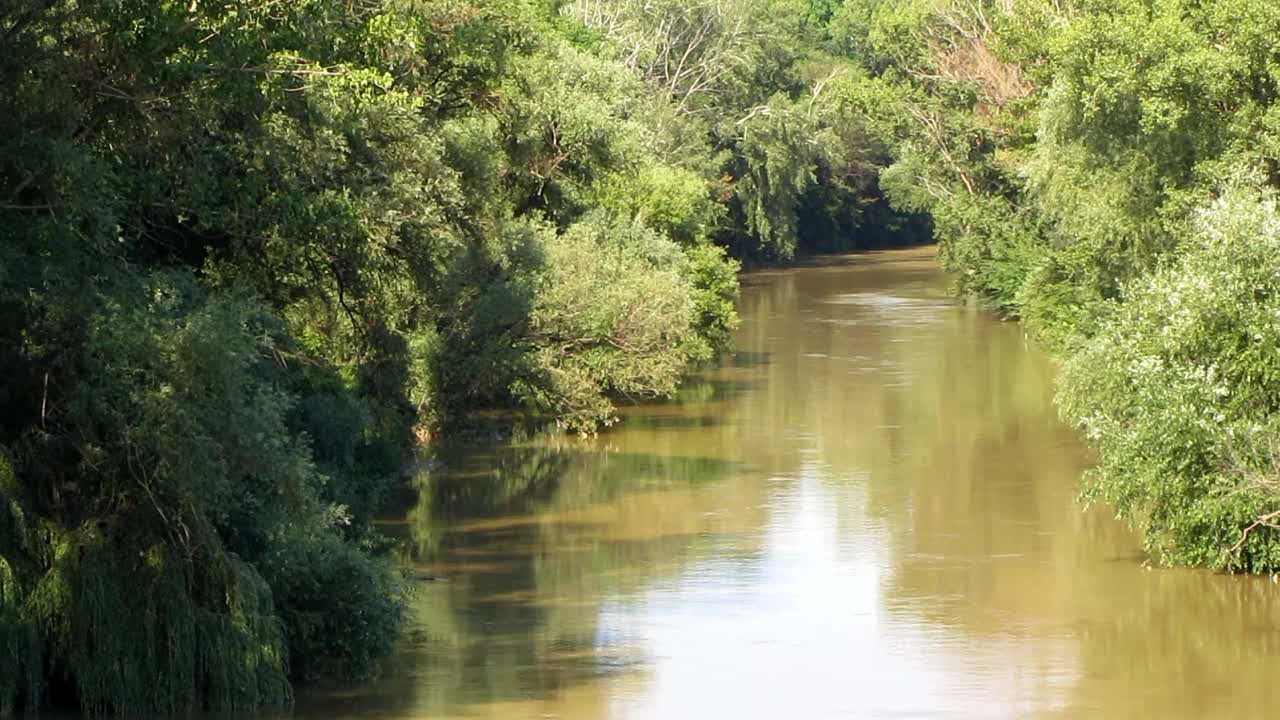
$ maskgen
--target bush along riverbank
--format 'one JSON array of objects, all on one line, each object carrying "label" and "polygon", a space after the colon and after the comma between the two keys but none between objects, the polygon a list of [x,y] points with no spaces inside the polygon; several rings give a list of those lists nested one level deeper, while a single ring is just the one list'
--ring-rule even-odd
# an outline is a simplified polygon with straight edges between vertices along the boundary
[{"label": "bush along riverbank", "polygon": [[1064,363],[1058,401],[1064,417],[1081,428],[1100,451],[1100,465],[1086,478],[1086,498],[1107,502],[1141,531],[1152,561],[1267,574],[1280,571],[1280,232],[1276,206],[1280,175],[1280,6],[1263,0],[1167,1],[1019,0],[1015,2],[850,0],[831,20],[833,49],[859,59],[866,73],[836,90],[893,153],[880,181],[897,207],[932,214],[943,260],[963,292],[981,295],[1058,352]]},{"label": "bush along riverbank", "polygon": [[839,76],[859,76],[859,63],[827,47],[833,7],[787,0],[560,2],[542,0],[203,2],[19,0],[0,11],[0,377],[0,715],[55,703],[89,712],[150,713],[287,704],[298,681],[368,679],[396,644],[406,607],[406,587],[371,519],[408,462],[415,438],[445,432],[477,408],[500,408],[546,418],[571,431],[592,432],[611,423],[616,400],[670,395],[684,370],[721,352],[734,325],[739,259],[770,260],[929,236],[928,217],[891,208],[877,182],[890,151],[831,90]]}]

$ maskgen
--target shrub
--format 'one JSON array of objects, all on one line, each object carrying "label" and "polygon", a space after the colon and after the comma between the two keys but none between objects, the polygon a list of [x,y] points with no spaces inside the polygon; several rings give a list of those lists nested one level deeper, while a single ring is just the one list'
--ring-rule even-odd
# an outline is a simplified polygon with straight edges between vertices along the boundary
[{"label": "shrub", "polygon": [[688,344],[694,340],[695,304],[692,283],[682,270],[685,258],[678,244],[634,221],[617,220],[600,213],[588,216],[562,234],[544,233],[546,265],[538,275],[525,344],[528,350],[526,371],[512,385],[513,396],[531,406],[553,415],[565,427],[589,431],[612,420],[611,396],[648,397],[672,395],[686,363]]},{"label": "shrub", "polygon": [[1280,325],[1280,216],[1274,196],[1236,189],[1200,213],[1182,259],[1129,286],[1126,300],[1078,355],[1065,364],[1059,400],[1065,416],[1082,428],[1101,450],[1101,464],[1089,477],[1088,497],[1104,499],[1144,531],[1148,550],[1157,561],[1168,564],[1202,564],[1222,569],[1267,572],[1280,571],[1280,535],[1276,520],[1280,502]]},{"label": "shrub", "polygon": [[264,558],[261,564],[274,593],[276,609],[284,625],[289,648],[291,676],[311,682],[322,678],[344,681],[366,680],[378,672],[381,662],[394,648],[405,611],[403,583],[388,564],[335,537],[322,537],[318,539],[297,539],[284,543]]}]

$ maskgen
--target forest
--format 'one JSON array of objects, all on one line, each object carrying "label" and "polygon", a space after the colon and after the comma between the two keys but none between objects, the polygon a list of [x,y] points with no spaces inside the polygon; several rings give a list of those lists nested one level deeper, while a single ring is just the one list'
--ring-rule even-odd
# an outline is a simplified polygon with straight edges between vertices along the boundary
[{"label": "forest", "polygon": [[808,254],[935,241],[958,290],[1014,320],[1063,359],[1059,408],[1098,448],[1099,466],[1085,479],[1085,500],[1106,503],[1140,529],[1153,562],[1262,573],[1280,571],[1280,124],[1280,5],[1262,0],[183,0],[17,0],[0,14],[0,715],[56,704],[94,715],[287,705],[297,684],[373,677],[399,639],[409,590],[374,519],[424,441],[466,431],[476,411],[501,410],[586,435],[609,427],[618,403],[672,395],[688,368],[714,361],[728,347],[741,268]]}]

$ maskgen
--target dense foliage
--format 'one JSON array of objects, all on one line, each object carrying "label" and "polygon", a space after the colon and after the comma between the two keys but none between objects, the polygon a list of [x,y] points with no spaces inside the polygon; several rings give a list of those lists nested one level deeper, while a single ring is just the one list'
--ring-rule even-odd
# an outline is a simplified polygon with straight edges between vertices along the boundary
[{"label": "dense foliage", "polygon": [[371,523],[386,489],[400,478],[415,438],[444,431],[476,409],[515,408],[587,433],[611,422],[616,400],[670,394],[687,366],[715,358],[734,327],[738,261],[786,259],[798,251],[848,248],[928,232],[923,216],[897,214],[880,195],[876,167],[889,153],[827,90],[832,78],[859,70],[820,47],[831,9],[793,0],[546,2],[539,0],[229,0],[225,2],[18,0],[0,9],[0,591],[0,715],[57,700],[93,712],[170,712],[287,702],[293,680],[367,678],[394,644],[404,608],[403,588]]},{"label": "dense foliage", "polygon": [[1103,458],[1090,489],[1145,525],[1148,547],[1160,560],[1225,567],[1280,568],[1280,536],[1270,530],[1280,523],[1276,497],[1280,490],[1280,417],[1280,247],[1280,216],[1274,198],[1236,189],[1198,214],[1178,262],[1154,271],[1129,285],[1127,299],[1068,365],[1063,387],[1063,408],[1099,445]]},{"label": "dense foliage", "polygon": [[897,207],[932,214],[943,260],[963,291],[982,295],[1066,356],[1060,402],[1064,415],[1084,429],[1101,449],[1101,464],[1089,484],[1088,497],[1106,499],[1143,531],[1149,550],[1156,561],[1260,572],[1280,572],[1280,464],[1276,463],[1278,385],[1275,191],[1280,185],[1280,5],[1262,0],[847,0],[835,10],[828,26],[832,50],[859,61],[866,70],[831,91],[891,151],[894,161],[881,171],[881,182]]}]

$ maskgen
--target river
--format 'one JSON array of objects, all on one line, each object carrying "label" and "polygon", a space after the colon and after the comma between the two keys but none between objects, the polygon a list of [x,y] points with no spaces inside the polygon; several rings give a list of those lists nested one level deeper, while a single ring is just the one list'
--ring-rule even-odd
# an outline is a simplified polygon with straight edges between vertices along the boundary
[{"label": "river", "polygon": [[692,377],[675,402],[627,407],[618,426],[592,440],[550,436],[441,452],[444,472],[423,473],[403,516],[386,522],[424,570],[444,579],[417,585],[410,637],[383,679],[354,691],[303,696],[294,714],[314,718],[674,719],[1265,717],[1280,706],[1280,588],[1272,581],[1145,567],[1137,540],[1100,507],[1084,513],[1075,496],[1090,455],[1052,408],[1054,363],[1024,338],[1021,328],[953,299],[929,248],[825,258],[821,264],[745,275],[735,350],[722,367]]}]

